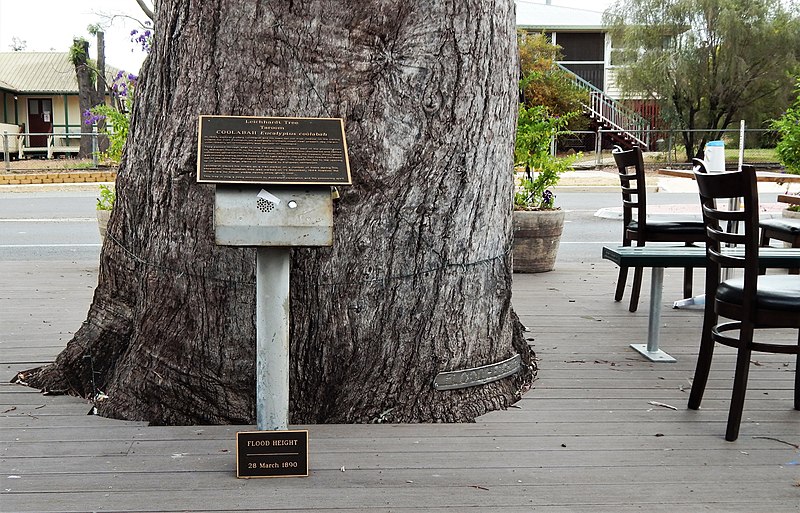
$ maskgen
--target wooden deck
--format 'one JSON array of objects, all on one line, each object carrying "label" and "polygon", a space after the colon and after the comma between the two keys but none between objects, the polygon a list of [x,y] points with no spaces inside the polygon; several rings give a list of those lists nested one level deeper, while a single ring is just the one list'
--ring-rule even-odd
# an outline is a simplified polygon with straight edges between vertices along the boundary
[{"label": "wooden deck", "polygon": [[[587,255],[588,263],[562,263],[551,273],[515,276],[514,303],[539,357],[540,377],[526,397],[511,409],[485,415],[477,423],[454,425],[309,425],[311,475],[307,478],[236,480],[234,433],[253,426],[147,427],[144,423],[116,421],[87,415],[90,405],[72,397],[47,397],[8,382],[16,371],[51,360],[83,320],[96,278],[95,262],[0,262],[0,480],[0,510],[6,512],[150,511],[333,511],[605,512],[746,511],[795,512],[800,508],[800,451],[786,443],[800,444],[800,412],[792,410],[791,391],[795,363],[786,355],[757,355],[739,441],[730,444],[723,439],[733,361],[732,353],[724,347],[715,363],[702,411],[686,410],[700,325],[700,311],[663,309],[661,347],[679,360],[672,365],[647,362],[627,347],[630,342],[644,342],[647,323],[647,276],[639,313],[628,313],[626,304],[611,301],[617,269],[598,255]],[[671,302],[679,294],[681,270],[667,270],[664,298]],[[650,401],[675,406],[675,411]]]}]

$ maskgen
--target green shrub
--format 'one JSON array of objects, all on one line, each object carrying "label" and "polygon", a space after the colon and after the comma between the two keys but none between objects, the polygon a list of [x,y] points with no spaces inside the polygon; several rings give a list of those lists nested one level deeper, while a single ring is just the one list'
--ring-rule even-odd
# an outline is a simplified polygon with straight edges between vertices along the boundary
[{"label": "green shrub", "polygon": [[563,116],[552,116],[547,107],[540,105],[526,107],[521,104],[519,110],[515,148],[515,165],[525,168],[525,175],[519,182],[514,199],[514,208],[530,210],[554,208],[555,197],[550,189],[559,183],[561,173],[569,169],[579,155],[560,158],[552,155],[550,149],[552,139],[563,130],[576,113]]},{"label": "green shrub", "polygon": [[776,149],[779,161],[784,165],[788,172],[796,174],[800,174],[800,79],[798,79],[796,87],[797,97],[781,118],[773,121],[771,125],[773,129],[777,130],[780,138],[777,144]]},{"label": "green shrub", "polygon": [[97,199],[96,210],[112,210],[115,202],[116,196],[115,190],[113,186],[100,185],[100,195]]}]

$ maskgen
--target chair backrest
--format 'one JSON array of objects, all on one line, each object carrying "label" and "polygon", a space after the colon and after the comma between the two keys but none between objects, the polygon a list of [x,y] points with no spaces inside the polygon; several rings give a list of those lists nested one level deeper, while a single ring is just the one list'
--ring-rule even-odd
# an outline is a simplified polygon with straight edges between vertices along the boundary
[{"label": "chair backrest", "polygon": [[642,151],[637,145],[630,150],[623,150],[617,145],[612,151],[618,170],[622,192],[623,214],[623,225],[625,230],[634,217],[634,212],[638,221],[638,230],[643,237],[645,228],[646,210],[646,191],[645,172]]},{"label": "chair backrest", "polygon": [[[699,191],[703,218],[706,228],[706,243],[707,255],[710,264],[707,271],[715,274],[718,283],[721,268],[744,268],[745,297],[755,297],[759,269],[758,264],[758,249],[759,211],[756,176],[754,166],[743,165],[741,171],[730,172],[708,173],[704,162],[695,158],[695,175]],[[729,245],[744,246],[744,256],[733,256],[723,250]],[[736,198],[740,198],[743,208],[734,211],[728,208]],[[740,225],[740,230],[728,231],[727,226]],[[717,203],[725,203],[724,207]]]}]

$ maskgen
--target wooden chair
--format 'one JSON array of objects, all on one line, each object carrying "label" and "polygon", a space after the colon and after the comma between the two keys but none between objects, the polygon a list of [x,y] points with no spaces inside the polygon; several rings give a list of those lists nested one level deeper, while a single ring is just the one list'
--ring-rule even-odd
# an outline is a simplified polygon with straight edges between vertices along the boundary
[{"label": "wooden chair", "polygon": [[[775,218],[777,219],[767,219],[763,220],[759,223],[761,230],[760,245],[763,247],[769,246],[772,239],[779,240],[788,243],[794,248],[800,247],[800,219]],[[794,268],[789,271],[792,274],[800,274],[800,269]]]},{"label": "wooden chair", "polygon": [[[681,242],[688,246],[697,243],[703,242],[705,229],[702,220],[676,219],[656,220],[647,218],[647,206],[645,172],[642,153],[638,146],[626,151],[616,146],[612,152],[617,166],[621,185],[623,209],[623,246],[630,246],[635,242],[637,246],[643,246],[648,242]],[[642,278],[642,267],[635,267],[629,310],[634,313],[638,307]],[[622,301],[629,268],[620,266],[615,295],[615,301]],[[684,297],[692,297],[692,269],[687,267],[684,271]]]},{"label": "wooden chair", "polygon": [[[725,440],[732,441],[737,440],[742,414],[752,351],[792,354],[797,355],[800,364],[800,337],[797,344],[754,341],[754,330],[769,328],[800,328],[800,276],[774,275],[759,275],[758,249],[759,245],[758,229],[759,213],[755,172],[753,166],[743,166],[742,172],[707,173],[702,166],[695,172],[699,190],[707,236],[706,245],[708,264],[706,272],[706,300],[702,333],[697,364],[688,404],[691,409],[699,409],[708,378],[715,342],[737,348],[737,359]],[[716,208],[716,200],[741,197],[744,205],[743,210],[730,211]],[[722,248],[728,243],[744,246],[744,256],[727,256]],[[723,268],[743,268],[743,277],[720,280]],[[794,408],[800,410],[800,372],[795,371]],[[738,222],[743,226],[743,233],[728,233],[720,222]],[[732,320],[719,324],[719,316]]]}]

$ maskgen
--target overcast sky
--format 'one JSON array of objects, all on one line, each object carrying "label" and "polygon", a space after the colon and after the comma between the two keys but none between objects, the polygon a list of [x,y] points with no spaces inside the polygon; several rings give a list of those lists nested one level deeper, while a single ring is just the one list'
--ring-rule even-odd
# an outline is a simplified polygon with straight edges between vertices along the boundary
[{"label": "overcast sky", "polygon": [[147,19],[134,0],[0,0],[0,51],[10,51],[13,37],[26,42],[26,51],[68,51],[74,37],[83,37],[90,41],[90,55],[94,58],[96,54],[95,41],[86,28],[91,24],[100,24],[105,31],[106,60],[109,65],[137,73],[145,55],[130,40],[130,31],[141,26],[136,20],[144,21]]},{"label": "overcast sky", "polygon": [[[136,20],[145,21],[145,17],[134,0],[0,0],[0,51],[10,51],[13,37],[26,42],[26,51],[68,51],[74,37],[81,36],[90,41],[90,55],[96,56],[93,39],[86,29],[91,24],[101,24],[106,34],[106,58],[108,65],[137,73],[145,56],[140,49],[130,41],[130,31],[140,27]],[[552,4],[598,11],[603,11],[613,0],[551,0]],[[545,3],[545,0],[519,0],[528,3]]]},{"label": "overcast sky", "polygon": [[[602,12],[612,4],[614,0],[551,0],[552,5],[555,5],[571,7],[593,11]],[[517,1],[532,4],[542,4],[546,3],[546,0],[515,0]],[[5,0],[0,0],[1,2]]]}]

